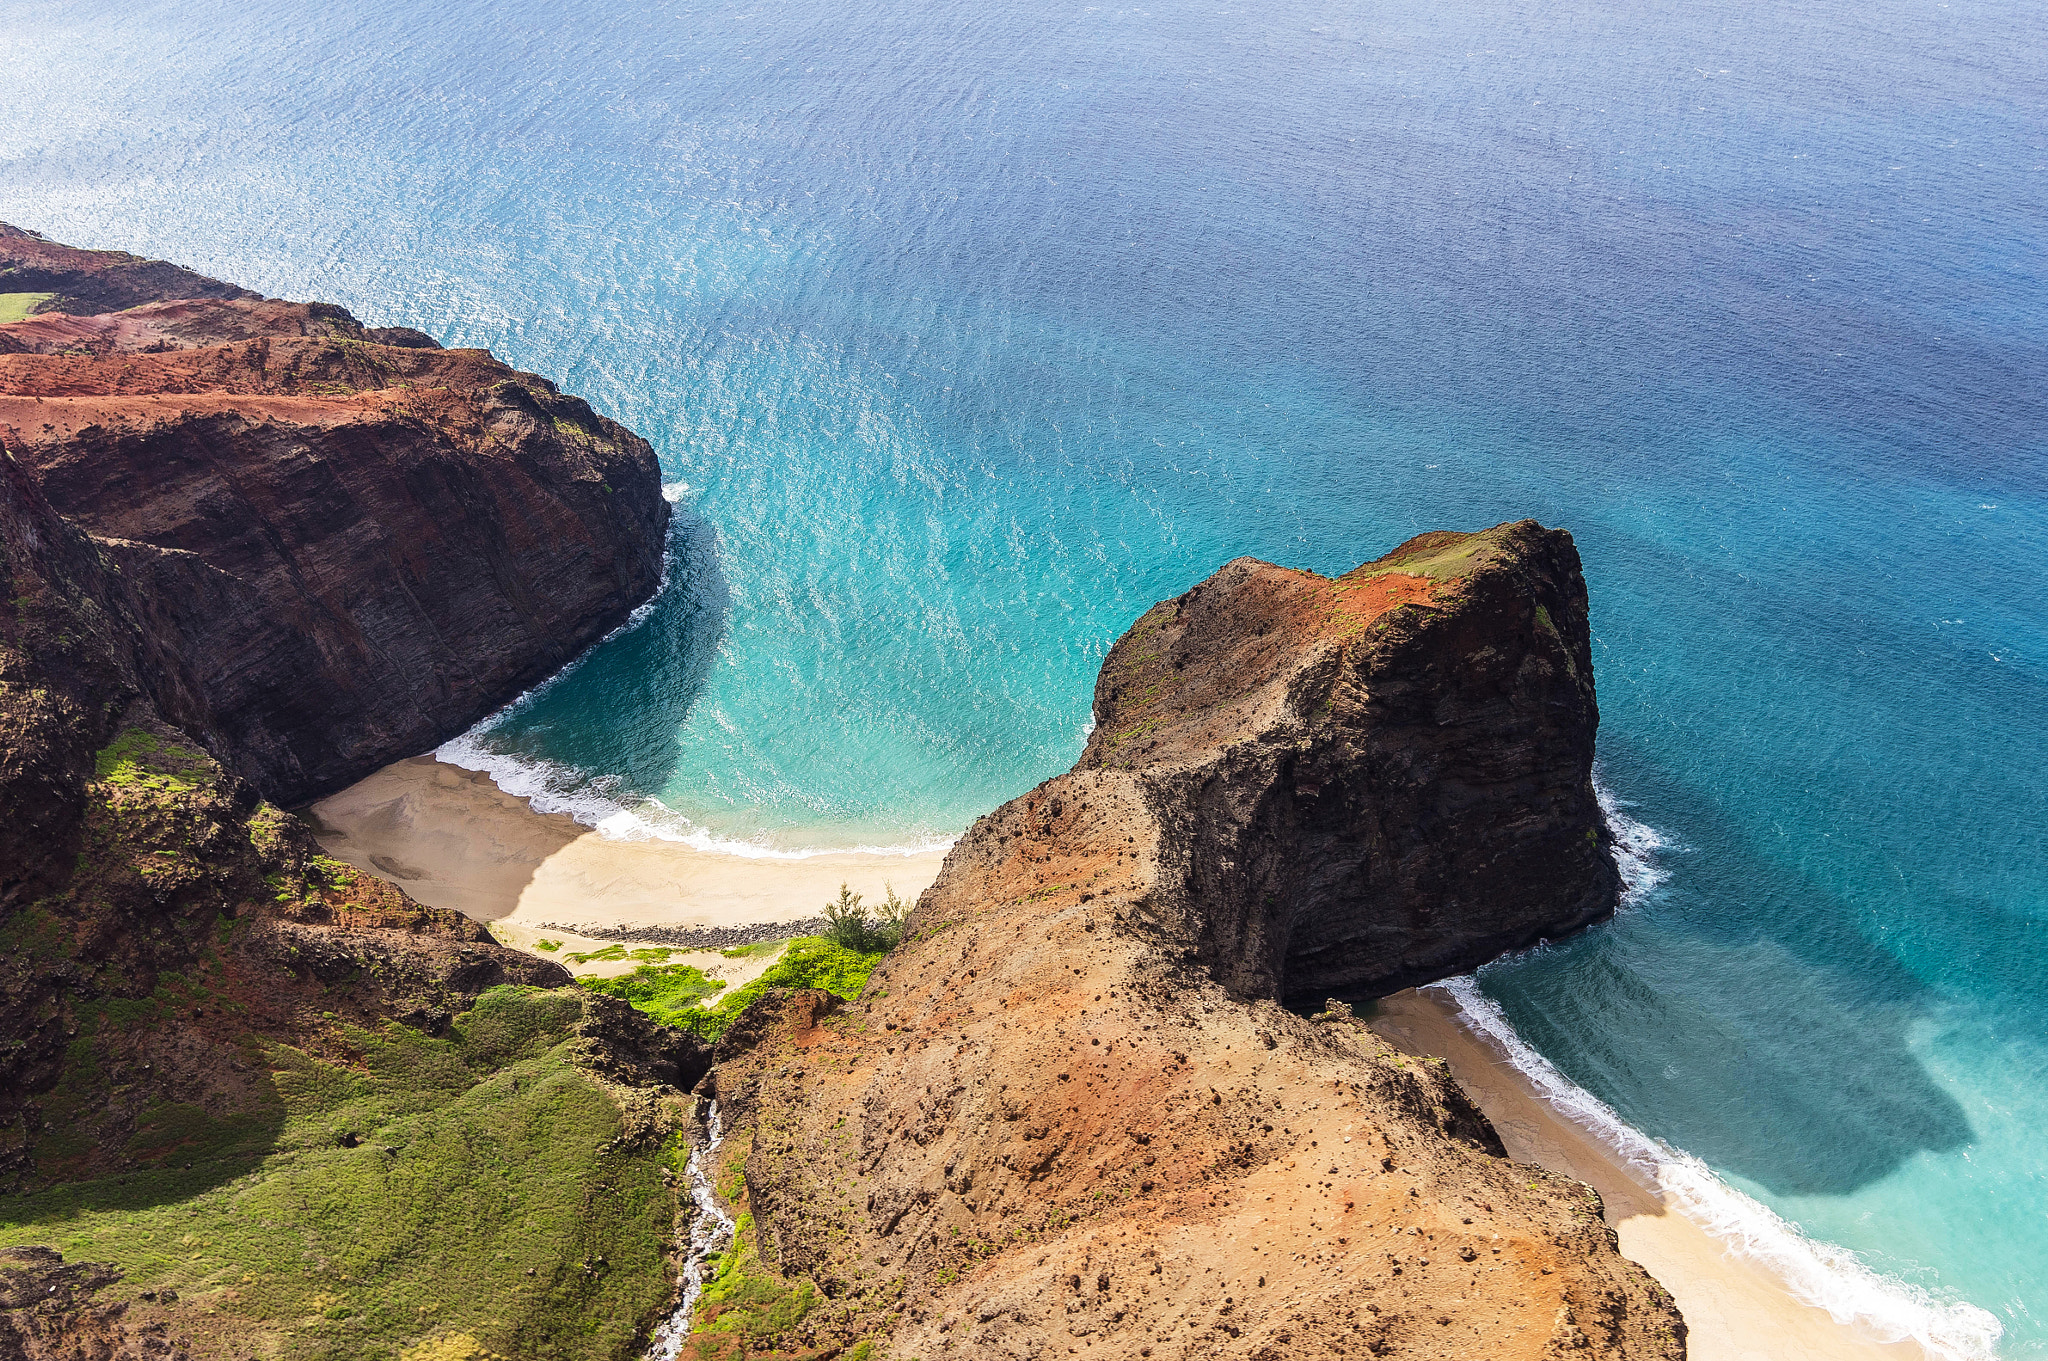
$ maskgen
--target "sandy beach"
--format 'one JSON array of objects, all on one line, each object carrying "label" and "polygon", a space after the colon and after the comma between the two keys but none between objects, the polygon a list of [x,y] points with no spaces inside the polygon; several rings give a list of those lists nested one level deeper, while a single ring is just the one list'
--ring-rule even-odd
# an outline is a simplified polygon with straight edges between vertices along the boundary
[{"label": "sandy beach", "polygon": [[1882,1344],[1836,1321],[1824,1310],[1800,1303],[1766,1269],[1733,1255],[1694,1221],[1667,1209],[1658,1190],[1637,1180],[1622,1161],[1577,1126],[1556,1113],[1492,1047],[1459,1024],[1455,1006],[1440,994],[1410,990],[1382,999],[1372,1028],[1405,1052],[1445,1058],[1460,1084],[1494,1124],[1511,1156],[1573,1177],[1598,1189],[1624,1254],[1644,1266],[1674,1296],[1690,1328],[1688,1354],[1692,1361],[1922,1361],[1923,1351],[1913,1343]]},{"label": "sandy beach", "polygon": [[702,851],[670,841],[610,839],[563,816],[537,814],[525,800],[503,792],[485,775],[423,756],[400,761],[311,807],[309,816],[326,853],[394,882],[422,903],[451,908],[493,925],[507,942],[526,949],[533,934],[552,924],[571,931],[629,926],[738,926],[814,918],[844,883],[876,902],[887,885],[912,900],[935,879],[944,857],[942,850],[909,855],[830,853],[799,859],[756,858]]},{"label": "sandy beach", "polygon": [[[799,859],[748,858],[702,851],[671,842],[610,839],[563,816],[539,814],[484,775],[424,756],[395,763],[309,810],[327,853],[397,883],[416,898],[488,922],[506,945],[539,953],[542,939],[556,942],[551,959],[599,952],[612,943],[582,931],[635,926],[742,926],[813,918],[843,883],[878,899],[887,884],[913,898],[937,877],[943,852],[909,856],[838,853]],[[1499,1131],[1510,1155],[1572,1176],[1599,1189],[1624,1253],[1645,1266],[1676,1298],[1691,1328],[1689,1355],[1696,1361],[1919,1361],[1923,1352],[1911,1343],[1881,1344],[1796,1300],[1768,1270],[1735,1256],[1690,1219],[1667,1210],[1657,1189],[1638,1180],[1618,1157],[1547,1105],[1490,1044],[1459,1025],[1454,1004],[1436,993],[1409,991],[1384,999],[1372,1026],[1388,1041],[1411,1053],[1442,1057]],[[738,986],[766,966],[766,959],[723,960],[714,950],[670,955]],[[600,976],[629,971],[637,962],[627,958],[571,963],[577,974]]]}]

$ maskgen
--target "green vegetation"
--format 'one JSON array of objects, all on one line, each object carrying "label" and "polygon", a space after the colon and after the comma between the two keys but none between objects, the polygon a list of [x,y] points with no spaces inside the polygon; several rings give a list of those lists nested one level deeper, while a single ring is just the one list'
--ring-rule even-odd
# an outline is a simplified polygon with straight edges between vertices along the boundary
[{"label": "green vegetation", "polygon": [[858,953],[885,953],[900,944],[913,904],[900,899],[891,886],[885,885],[886,900],[874,910],[864,906],[862,896],[852,892],[843,882],[837,902],[827,903],[824,910],[825,937],[846,949]]},{"label": "green vegetation", "polygon": [[614,978],[578,980],[588,989],[620,998],[664,1023],[694,1029],[689,1013],[703,1014],[699,1003],[727,987],[723,981],[711,978],[696,967],[687,965],[664,966],[643,964],[629,974]]},{"label": "green vegetation", "polygon": [[820,988],[849,1000],[856,998],[886,951],[853,951],[823,936],[792,938],[780,958],[755,980],[725,995],[714,1007],[697,1004],[725,985],[688,965],[644,966],[621,978],[578,980],[585,988],[621,998],[665,1023],[686,1029],[706,1040],[716,1039],[747,1006],[773,988]]},{"label": "green vegetation", "polygon": [[[0,1200],[0,1245],[47,1244],[73,1259],[112,1261],[125,1273],[114,1298],[173,1288],[192,1306],[195,1332],[216,1318],[235,1355],[425,1361],[482,1361],[482,1357],[607,1358],[630,1356],[638,1328],[668,1297],[664,1250],[673,1226],[673,1196],[660,1178],[665,1127],[624,1133],[620,1111],[597,1080],[575,1064],[571,1028],[583,1011],[576,993],[505,986],[486,992],[442,1040],[391,1022],[373,1030],[339,1024],[331,1036],[338,1058],[246,1036],[242,1048],[264,1091],[248,1112],[224,1117],[167,1102],[146,1112],[132,1143],[158,1166]],[[73,1042],[65,1087],[74,1092],[104,1088],[90,1035]]]},{"label": "green vegetation", "polygon": [[122,730],[111,743],[95,755],[95,778],[103,784],[141,787],[167,793],[210,786],[216,766],[204,753],[163,741],[144,729],[131,727]]},{"label": "green vegetation", "polygon": [[791,1286],[761,1263],[756,1242],[758,1236],[752,1215],[744,1213],[737,1217],[732,1244],[719,1258],[699,1300],[693,1342],[698,1355],[722,1353],[721,1338],[736,1335],[742,1339],[741,1354],[746,1355],[756,1343],[773,1339],[798,1324],[820,1302],[810,1281]]},{"label": "green vegetation", "polygon": [[[648,947],[629,950],[622,944],[613,943],[595,951],[573,952],[563,957],[574,965],[592,962],[611,962],[629,960],[658,964],[665,963],[675,951],[665,947]],[[552,949],[559,947],[558,942],[542,947]]]},{"label": "green vegetation", "polygon": [[554,952],[559,950],[563,942],[544,938],[535,940],[535,948],[545,952]]},{"label": "green vegetation", "polygon": [[787,943],[786,938],[755,942],[726,949],[720,952],[722,957],[732,959],[741,959],[777,955]]},{"label": "green vegetation", "polygon": [[0,325],[25,320],[38,306],[52,298],[55,294],[30,292],[0,293]]},{"label": "green vegetation", "polygon": [[1462,534],[1444,532],[1425,536],[1428,541],[1404,555],[1369,564],[1339,579],[1357,581],[1393,572],[1427,577],[1440,583],[1468,575],[1477,565],[1482,552],[1495,546],[1496,539],[1488,533]]}]

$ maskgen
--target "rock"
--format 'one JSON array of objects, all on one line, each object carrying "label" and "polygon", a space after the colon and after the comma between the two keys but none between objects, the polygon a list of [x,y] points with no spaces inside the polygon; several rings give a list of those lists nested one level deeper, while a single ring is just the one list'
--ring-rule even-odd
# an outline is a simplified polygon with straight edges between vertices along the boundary
[{"label": "rock", "polygon": [[[62,298],[137,305],[119,314],[77,317],[48,312],[0,331],[0,519],[0,928],[20,946],[0,978],[0,1190],[125,1166],[119,1134],[140,1107],[172,1088],[226,1110],[266,1098],[237,1035],[299,1042],[334,1025],[400,1023],[439,1035],[485,991],[503,984],[556,987],[571,981],[560,965],[499,947],[484,928],[322,858],[305,825],[267,801],[298,802],[445,739],[554,670],[625,617],[658,583],[668,513],[649,446],[540,379],[516,373],[479,351],[380,345],[343,308],[262,299],[161,263],[68,248],[0,228],[0,264]],[[42,1097],[58,1080],[82,1005],[151,998],[161,978],[200,977],[216,993],[170,1009],[150,1035],[101,1033],[111,1063],[131,1064],[129,1095],[89,1112],[105,1134],[54,1170],[35,1163]],[[624,1081],[694,1083],[709,1054],[633,1015],[595,1027],[590,1062]],[[141,297],[155,287],[191,291],[187,298]]]},{"label": "rock", "polygon": [[[1332,1001],[1314,1022],[1280,1005],[1282,996],[1368,995],[1468,968],[1498,951],[1582,926],[1613,910],[1617,878],[1589,779],[1595,712],[1583,585],[1569,536],[1526,522],[1471,535],[1426,535],[1335,581],[1244,559],[1145,615],[1108,655],[1097,690],[1095,733],[1076,768],[994,812],[964,835],[859,1001],[831,1015],[765,997],[709,1077],[744,1163],[752,1248],[779,1283],[752,1290],[768,1306],[735,1324],[792,1353],[886,1333],[892,1354],[1027,1358],[1085,1345],[1098,1358],[1144,1357],[1164,1342],[1178,1355],[1313,1358],[1373,1354],[1536,1360],[1563,1346],[1605,1358],[1683,1358],[1684,1321],[1646,1272],[1623,1258],[1583,1186],[1505,1159],[1498,1137],[1440,1064],[1401,1057]],[[772,1300],[808,1285],[828,1300],[793,1326],[772,1317]]]},{"label": "rock", "polygon": [[1174,876],[1168,889],[1197,948],[1227,988],[1243,996],[1374,996],[1461,972],[1540,939],[1567,934],[1612,914],[1621,885],[1590,776],[1597,723],[1584,581],[1570,535],[1526,521],[1471,535],[1427,533],[1335,580],[1240,558],[1194,589],[1149,611],[1109,653],[1097,682],[1094,731],[1075,771],[1134,772],[1160,826],[1155,836]]},{"label": "rock", "polygon": [[105,313],[169,299],[226,299],[259,300],[261,295],[162,261],[147,259],[119,251],[82,250],[57,243],[39,234],[0,222],[0,292],[52,293],[56,296],[41,306],[42,312]]},{"label": "rock", "polygon": [[90,352],[0,354],[0,442],[56,513],[91,534],[103,571],[118,574],[133,618],[135,680],[158,710],[273,800],[297,806],[454,735],[565,664],[624,618],[658,586],[669,511],[649,445],[540,378],[512,371],[482,351],[384,347],[338,307],[235,300],[164,304],[108,318],[35,318],[0,330],[47,349],[51,327],[80,327],[125,356],[118,365]]},{"label": "rock", "polygon": [[[144,1357],[180,1361],[190,1356],[185,1344],[163,1341],[122,1302],[100,1299],[101,1292],[121,1281],[122,1273],[107,1262],[83,1262],[66,1265],[60,1253],[43,1247],[0,1248],[0,1355],[15,1361],[72,1361],[82,1357],[107,1358],[111,1361],[140,1361]],[[155,1292],[144,1292],[143,1301],[155,1304]],[[163,1292],[175,1304],[176,1292]]]}]

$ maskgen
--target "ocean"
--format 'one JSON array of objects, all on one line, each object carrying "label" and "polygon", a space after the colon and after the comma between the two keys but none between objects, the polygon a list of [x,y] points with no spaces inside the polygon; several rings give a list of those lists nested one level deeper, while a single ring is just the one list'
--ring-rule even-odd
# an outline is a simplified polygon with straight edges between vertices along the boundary
[{"label": "ocean", "polygon": [[1602,707],[1599,780],[1632,844],[1630,902],[1615,922],[1454,984],[1463,1004],[1588,1123],[1651,1163],[1740,1249],[1769,1257],[1841,1317],[1948,1357],[2048,1357],[2048,603],[2048,17],[2026,0],[1210,3],[641,3],[0,0],[0,217],[73,244],[156,254],[279,296],[328,299],[544,373],[654,441],[677,514],[667,588],[636,625],[446,753],[593,824],[752,855],[936,845],[1078,755],[1101,656],[1139,612],[1239,555],[1340,572],[1418,531],[1530,517],[1572,529],[1586,561]]}]

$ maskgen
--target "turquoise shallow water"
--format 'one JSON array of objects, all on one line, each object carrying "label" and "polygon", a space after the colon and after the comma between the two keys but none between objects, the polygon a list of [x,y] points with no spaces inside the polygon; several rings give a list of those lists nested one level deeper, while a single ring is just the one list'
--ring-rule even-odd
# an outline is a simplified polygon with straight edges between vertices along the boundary
[{"label": "turquoise shallow water", "polygon": [[2048,320],[2044,23],[2036,6],[2002,3],[1237,6],[589,4],[152,5],[0,0],[0,216],[72,242],[159,253],[276,294],[325,297],[547,373],[655,441],[680,513],[669,588],[644,621],[469,742],[466,758],[593,821],[757,853],[931,843],[1074,759],[1101,653],[1137,613],[1241,553],[1340,571],[1421,529],[1535,516],[1575,531],[1593,592],[1605,786],[1650,836],[1659,879],[1610,927],[1482,972],[1482,996],[1573,1088],[1853,1259],[1807,1255],[1815,1293],[1948,1352],[2003,1355],[2048,1356],[2048,1018],[2043,1011],[2048,745]]}]

